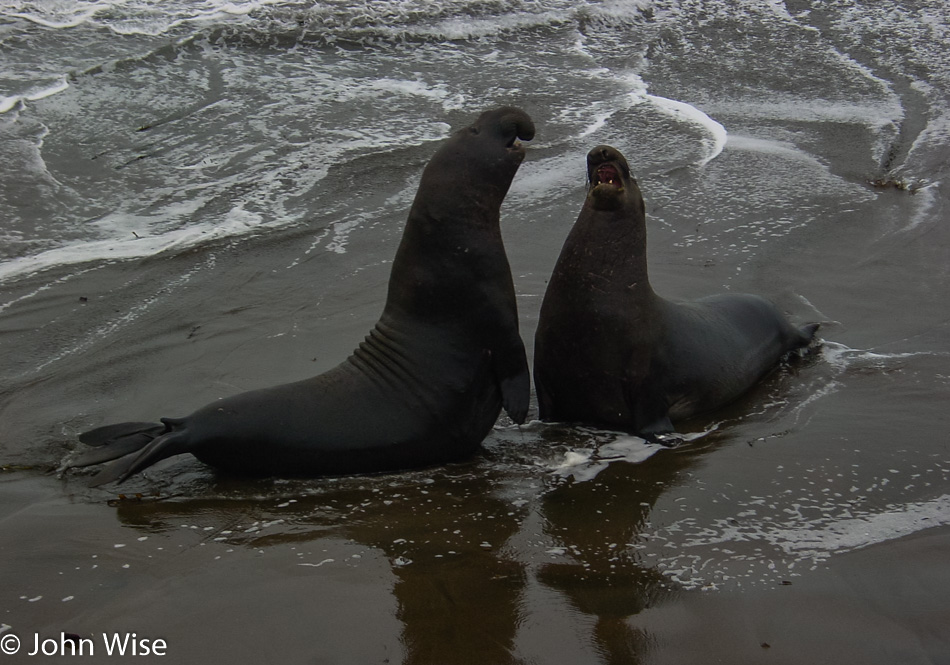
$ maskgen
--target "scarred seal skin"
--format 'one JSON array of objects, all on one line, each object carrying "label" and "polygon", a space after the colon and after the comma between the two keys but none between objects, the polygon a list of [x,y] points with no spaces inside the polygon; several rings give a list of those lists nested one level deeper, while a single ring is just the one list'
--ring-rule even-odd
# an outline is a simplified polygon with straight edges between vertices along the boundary
[{"label": "scarred seal skin", "polygon": [[736,399],[772,370],[789,352],[810,345],[819,324],[794,327],[771,303],[755,295],[724,294],[681,303],[664,299],[655,293],[648,278],[645,210],[642,195],[624,156],[612,146],[597,146],[586,156],[589,185],[586,201],[563,247],[543,298],[535,340],[534,375],[541,420],[575,422],[636,433],[650,439],[673,432],[672,421],[711,411]]},{"label": "scarred seal skin", "polygon": [[496,421],[503,406],[515,423],[524,423],[528,407],[530,383],[524,346],[519,332],[515,293],[500,230],[500,206],[526,153],[517,139],[531,140],[535,125],[525,112],[512,106],[484,112],[475,122],[447,139],[425,167],[392,267],[386,304],[378,322],[350,357],[331,370],[310,379],[234,395],[212,403],[183,418],[162,418],[160,423],[120,423],[82,433],[79,440],[94,447],[67,464],[76,467],[116,460],[93,478],[93,486],[123,480],[162,459],[187,452],[217,469],[240,475],[294,477],[388,471],[428,466],[464,458],[475,452]]}]

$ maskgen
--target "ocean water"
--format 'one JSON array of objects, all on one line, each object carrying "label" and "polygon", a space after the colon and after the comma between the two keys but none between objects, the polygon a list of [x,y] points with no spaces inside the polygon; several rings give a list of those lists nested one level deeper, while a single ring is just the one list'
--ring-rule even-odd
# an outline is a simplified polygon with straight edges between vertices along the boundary
[{"label": "ocean water", "polygon": [[[4,2],[0,12],[3,45],[0,90],[4,219],[0,274],[3,279],[60,265],[149,256],[225,237],[237,237],[347,215],[336,192],[328,192],[326,176],[341,164],[423,146],[446,136],[454,119],[495,103],[519,103],[540,115],[543,156],[526,164],[512,203],[550,199],[579,181],[574,160],[595,140],[632,150],[640,177],[710,162],[728,145],[806,175],[829,197],[862,199],[867,193],[840,182],[840,178],[898,180],[914,187],[933,187],[945,160],[948,125],[945,9],[941,3],[890,3],[825,10],[801,2],[669,3],[640,0],[624,2],[365,2]],[[829,172],[834,142],[863,142],[849,173]],[[810,220],[802,219],[758,230],[768,237]],[[778,203],[767,193],[761,205]]]},{"label": "ocean water", "polygon": [[[950,417],[950,6],[941,0],[700,0],[293,1],[0,0],[0,494],[0,617],[0,634],[133,632],[167,639],[185,663],[238,661],[460,663],[759,662],[764,650],[783,662],[816,662],[821,653],[859,654],[863,663],[947,662],[950,584],[941,562],[950,551]],[[647,200],[652,283],[664,297],[692,298],[726,290],[767,295],[797,321],[821,321],[822,349],[779,370],[739,403],[681,426],[685,442],[671,450],[622,434],[532,422],[518,429],[502,417],[478,459],[451,467],[378,477],[248,482],[222,478],[192,459],[170,460],[118,489],[87,490],[82,472],[55,473],[77,447],[76,433],[104,423],[182,415],[226,394],[311,376],[342,361],[374,323],[384,303],[389,268],[422,168],[440,140],[487,107],[515,104],[531,113],[538,130],[501,213],[528,355],[546,280],[585,195],[584,156],[593,145],[611,143],[627,156]],[[274,637],[248,647],[248,624]]]}]

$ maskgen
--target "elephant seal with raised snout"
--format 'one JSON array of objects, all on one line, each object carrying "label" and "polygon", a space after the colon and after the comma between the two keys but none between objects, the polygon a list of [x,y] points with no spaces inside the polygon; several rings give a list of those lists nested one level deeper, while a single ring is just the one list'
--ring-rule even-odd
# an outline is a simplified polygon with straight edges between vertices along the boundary
[{"label": "elephant seal with raised snout", "polygon": [[500,230],[500,206],[526,153],[518,140],[530,140],[534,134],[533,120],[521,109],[506,107],[488,111],[443,142],[424,170],[392,268],[386,303],[379,321],[349,358],[325,373],[306,380],[242,393],[212,403],[183,418],[163,418],[159,423],[125,423],[102,427],[82,434],[79,441],[96,447],[68,463],[81,466],[117,459],[92,480],[95,485],[124,480],[165,457],[187,453],[222,471],[245,475],[296,477],[401,470],[458,460],[474,453],[495,423],[503,406],[516,424],[525,421],[530,387],[525,349],[520,335],[514,289]]},{"label": "elephant seal with raised snout", "polygon": [[795,328],[771,303],[755,295],[723,294],[688,302],[673,302],[655,294],[648,277],[645,211],[642,195],[623,155],[611,146],[597,146],[587,156],[589,190],[583,207],[562,249],[543,298],[535,340],[534,376],[541,420],[577,422],[636,433],[649,439],[674,431],[671,421],[710,411],[737,398],[773,369],[788,352],[810,345],[818,324]]}]

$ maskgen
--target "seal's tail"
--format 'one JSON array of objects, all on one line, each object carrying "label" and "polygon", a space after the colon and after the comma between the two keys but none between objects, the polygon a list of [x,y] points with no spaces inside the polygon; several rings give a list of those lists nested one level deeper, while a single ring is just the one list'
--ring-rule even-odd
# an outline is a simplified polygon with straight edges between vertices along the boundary
[{"label": "seal's tail", "polygon": [[94,447],[67,462],[67,468],[88,466],[113,460],[117,460],[93,477],[89,484],[92,488],[114,481],[122,482],[132,475],[165,458],[188,451],[186,430],[179,428],[183,421],[163,418],[161,423],[131,422],[109,425],[85,432],[78,437],[81,442]]},{"label": "seal's tail", "polygon": [[820,327],[820,323],[808,323],[798,329],[802,343],[801,346],[807,346],[813,343],[816,339],[816,335],[817,331]]},{"label": "seal's tail", "polygon": [[820,323],[808,323],[796,329],[793,327],[793,335],[786,353],[786,357],[793,354],[802,357],[810,354],[821,345],[821,340],[815,335],[820,327]]}]

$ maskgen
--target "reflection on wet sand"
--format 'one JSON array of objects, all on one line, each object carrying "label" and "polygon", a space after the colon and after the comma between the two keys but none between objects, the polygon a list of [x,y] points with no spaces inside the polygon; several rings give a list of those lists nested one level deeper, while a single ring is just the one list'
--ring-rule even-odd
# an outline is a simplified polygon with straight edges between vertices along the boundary
[{"label": "reflection on wet sand", "polygon": [[612,464],[591,481],[564,484],[545,494],[541,501],[546,531],[564,550],[567,561],[542,565],[538,571],[538,578],[545,585],[562,593],[576,610],[593,618],[594,626],[592,638],[605,663],[638,663],[651,643],[650,636],[631,626],[626,619],[675,595],[678,586],[653,565],[641,560],[638,549],[657,499],[677,481],[695,458],[695,454],[681,451],[665,451],[638,465]]},{"label": "reflection on wet sand", "polygon": [[[249,482],[220,478],[202,493],[213,498],[128,498],[114,502],[121,523],[149,533],[166,531],[184,523],[200,525],[210,540],[251,550],[286,549],[317,551],[326,542],[343,540],[372,548],[388,559],[406,665],[465,663],[524,663],[517,646],[521,627],[531,618],[543,617],[551,610],[531,600],[526,587],[534,581],[562,596],[570,612],[593,618],[589,643],[608,662],[638,662],[651,637],[630,627],[628,618],[677,594],[677,585],[648,561],[641,560],[637,548],[657,499],[679,480],[701,450],[664,451],[641,464],[612,464],[595,478],[582,482],[565,479],[523,456],[546,446],[544,428],[523,450],[501,432],[485,458],[472,463],[410,474],[291,483],[276,481]],[[301,555],[298,565],[316,569],[334,563],[334,559]],[[563,442],[566,428],[553,427],[554,435]],[[525,542],[540,539],[538,546],[526,547]]]},{"label": "reflection on wet sand", "polygon": [[[425,475],[397,476],[331,481],[313,493],[275,502],[275,498],[242,499],[236,490],[233,498],[118,502],[118,516],[123,523],[151,531],[200,516],[203,525],[213,522],[213,533],[225,533],[227,542],[256,549],[317,543],[326,538],[342,538],[375,548],[388,558],[395,580],[392,592],[398,604],[397,617],[403,625],[404,663],[514,663],[513,644],[517,629],[520,594],[525,582],[524,564],[509,557],[503,545],[518,529],[521,510],[494,494],[492,479],[472,476],[464,468]],[[264,536],[234,526],[240,524],[266,524],[273,527],[274,519],[280,522]],[[302,565],[319,566],[319,561]]]}]

